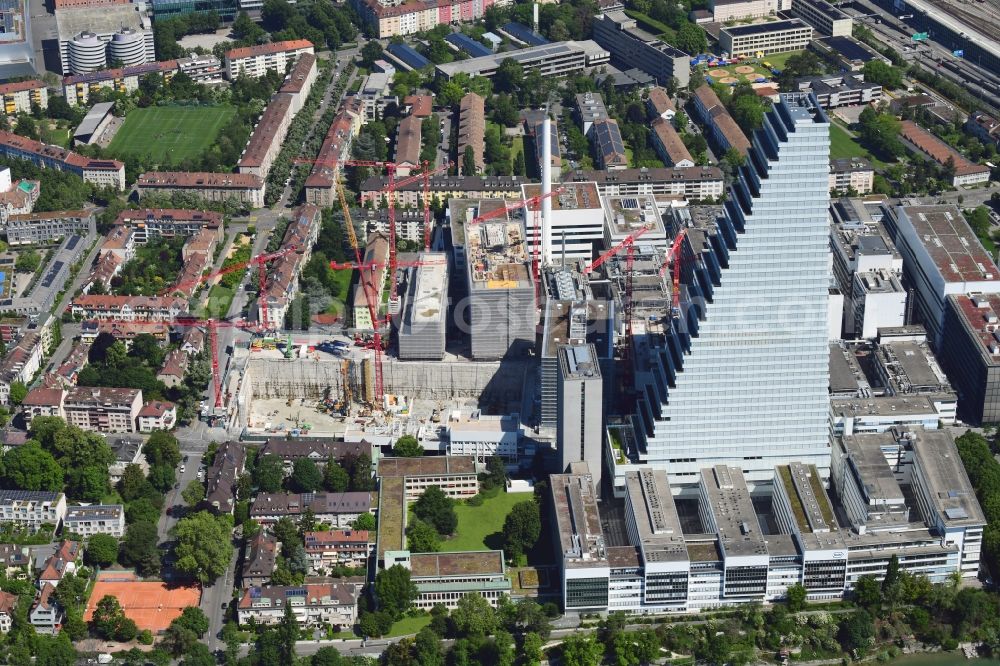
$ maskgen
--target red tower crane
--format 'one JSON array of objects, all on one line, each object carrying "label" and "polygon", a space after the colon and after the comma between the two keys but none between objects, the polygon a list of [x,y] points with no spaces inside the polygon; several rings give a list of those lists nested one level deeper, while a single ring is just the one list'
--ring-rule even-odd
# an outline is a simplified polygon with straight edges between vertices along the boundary
[{"label": "red tower crane", "polygon": [[514,204],[508,205],[495,209],[476,217],[469,222],[469,225],[476,225],[491,219],[502,216],[522,208],[528,208],[539,203],[543,200],[562,193],[566,188],[559,187],[546,194],[541,194],[521,201]]},{"label": "red tower crane", "polygon": [[584,267],[582,272],[588,274],[599,267],[613,256],[617,254],[622,250],[631,247],[635,240],[647,232],[649,228],[643,227],[628,236],[616,245],[603,253],[589,265]]},{"label": "red tower crane", "polygon": [[[451,161],[430,170],[428,162],[423,161],[422,172],[394,182],[396,192],[401,188],[421,180],[423,181],[423,195],[424,217],[423,226],[425,251],[429,251],[431,238],[430,209],[430,180],[431,176],[450,169],[453,165]],[[378,196],[386,195],[387,201],[392,195],[389,187],[378,192]]]},{"label": "red tower crane", "polygon": [[396,242],[395,196],[396,187],[395,174],[398,166],[395,162],[363,160],[346,160],[341,163],[346,166],[378,168],[385,168],[388,174],[388,185],[386,189],[388,193],[389,235],[389,261],[391,276],[391,283],[390,300],[396,298],[397,283],[396,272],[397,253]]},{"label": "red tower crane", "polygon": [[674,238],[671,246],[660,272],[661,277],[668,267],[668,262],[672,259],[673,263],[672,278],[672,314],[675,318],[680,316],[680,285],[681,269],[683,246],[682,244],[687,232],[687,229],[681,229]]}]

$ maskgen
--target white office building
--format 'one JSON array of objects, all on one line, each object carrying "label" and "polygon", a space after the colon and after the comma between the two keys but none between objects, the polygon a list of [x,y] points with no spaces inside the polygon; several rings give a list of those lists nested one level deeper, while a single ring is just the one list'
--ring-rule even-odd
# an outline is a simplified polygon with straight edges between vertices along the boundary
[{"label": "white office building", "polygon": [[712,229],[714,240],[690,231],[684,241],[678,317],[667,314],[659,331],[655,322],[646,322],[646,333],[636,336],[637,421],[648,464],[668,470],[672,486],[698,484],[702,469],[721,464],[741,467],[752,484],[771,481],[775,465],[799,461],[828,470],[828,304],[830,280],[828,203],[829,121],[812,96],[785,93],[767,114],[725,205],[725,214]]}]

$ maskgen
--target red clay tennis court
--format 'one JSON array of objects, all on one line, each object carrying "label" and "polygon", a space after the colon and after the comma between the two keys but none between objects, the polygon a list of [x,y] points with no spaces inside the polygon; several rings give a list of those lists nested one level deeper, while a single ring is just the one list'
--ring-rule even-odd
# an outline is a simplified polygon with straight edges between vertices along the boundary
[{"label": "red clay tennis court", "polygon": [[135,622],[139,630],[147,629],[155,633],[165,630],[176,617],[180,616],[185,607],[200,605],[201,588],[194,586],[172,586],[163,582],[146,582],[135,580],[134,574],[123,572],[103,572],[95,584],[85,611],[85,621],[90,621],[97,604],[104,596],[109,595],[117,598],[126,616]]}]

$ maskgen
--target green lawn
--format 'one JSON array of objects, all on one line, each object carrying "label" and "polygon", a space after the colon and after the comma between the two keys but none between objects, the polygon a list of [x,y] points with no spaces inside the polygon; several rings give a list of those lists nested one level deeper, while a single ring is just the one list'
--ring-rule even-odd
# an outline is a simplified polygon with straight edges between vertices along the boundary
[{"label": "green lawn", "polygon": [[394,623],[386,637],[393,637],[407,635],[416,633],[429,624],[432,618],[429,614],[425,614],[414,617],[404,617],[400,620]]},{"label": "green lawn", "polygon": [[53,128],[43,125],[40,129],[40,134],[42,142],[49,144],[57,145],[66,148],[70,147],[70,130],[66,128],[61,128],[57,127]]},{"label": "green lawn", "polygon": [[211,288],[205,309],[204,316],[210,318],[222,318],[226,317],[236,291],[221,284],[216,284]]},{"label": "green lawn", "polygon": [[772,66],[780,70],[784,69],[787,60],[793,56],[799,55],[805,52],[800,50],[801,51],[791,51],[789,52],[766,55],[762,60],[771,63]]},{"label": "green lawn", "polygon": [[830,137],[831,141],[830,154],[830,159],[860,157],[867,159],[877,168],[883,168],[886,164],[879,160],[863,147],[844,129],[836,123],[830,123]]},{"label": "green lawn", "polygon": [[486,499],[481,506],[473,506],[463,502],[457,503],[455,508],[458,518],[458,526],[455,536],[442,542],[441,551],[466,551],[489,550],[497,548],[494,538],[490,539],[492,546],[486,543],[489,536],[502,533],[504,521],[514,504],[532,499],[533,493],[508,493],[500,492],[496,496]]},{"label": "green lawn", "polygon": [[221,128],[226,125],[235,114],[236,108],[229,106],[187,106],[181,107],[152,107],[136,109],[129,114],[109,146],[109,153],[118,157],[133,155],[141,156],[150,155],[154,163],[175,164],[189,158],[196,158],[202,151],[213,143]]}]

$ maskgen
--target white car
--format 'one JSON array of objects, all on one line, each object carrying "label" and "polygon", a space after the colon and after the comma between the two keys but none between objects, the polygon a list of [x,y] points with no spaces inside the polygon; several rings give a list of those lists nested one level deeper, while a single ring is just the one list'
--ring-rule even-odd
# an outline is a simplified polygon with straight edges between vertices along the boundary
[{"label": "white car", "polygon": [[180,473],[182,474],[185,472],[186,468],[186,467],[183,463],[180,467]]}]

